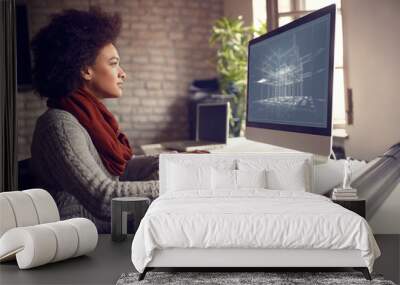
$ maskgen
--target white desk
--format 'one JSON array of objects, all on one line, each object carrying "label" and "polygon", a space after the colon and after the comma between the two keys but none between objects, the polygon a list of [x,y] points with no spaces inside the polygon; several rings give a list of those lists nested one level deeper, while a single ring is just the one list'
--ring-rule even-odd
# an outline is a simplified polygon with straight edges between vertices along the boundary
[{"label": "white desk", "polygon": [[244,137],[237,137],[235,138],[229,138],[226,146],[216,149],[209,151],[212,153],[229,153],[242,152],[240,153],[247,152],[297,152],[297,151],[285,148],[267,144],[253,141],[249,140]]},{"label": "white desk", "polygon": [[[227,144],[223,147],[209,150],[212,153],[230,153],[241,152],[239,153],[248,152],[296,152],[296,151],[289,149],[252,141],[248,140],[244,137],[238,137],[234,138],[229,138]],[[172,153],[177,151],[166,150],[161,144],[149,144],[140,146],[143,151],[145,155],[153,155],[163,153]]]}]

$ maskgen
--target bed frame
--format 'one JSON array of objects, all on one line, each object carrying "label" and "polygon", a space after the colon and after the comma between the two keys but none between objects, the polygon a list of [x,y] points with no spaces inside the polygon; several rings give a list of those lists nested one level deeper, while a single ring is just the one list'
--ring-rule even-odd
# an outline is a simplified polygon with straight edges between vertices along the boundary
[{"label": "bed frame", "polygon": [[219,268],[233,268],[239,271],[244,271],[255,268],[259,269],[284,268],[314,268],[338,268],[349,267],[362,272],[367,281],[372,279],[359,250],[339,250],[317,249],[238,249],[234,248],[218,249],[170,248],[172,249],[155,250],[153,259],[139,276],[139,280],[143,280],[147,272],[156,268],[206,268],[211,270]]}]

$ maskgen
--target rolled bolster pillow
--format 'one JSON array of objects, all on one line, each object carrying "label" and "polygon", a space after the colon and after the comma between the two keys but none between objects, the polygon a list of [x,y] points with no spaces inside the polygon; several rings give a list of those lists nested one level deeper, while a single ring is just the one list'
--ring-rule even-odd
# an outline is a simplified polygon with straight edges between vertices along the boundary
[{"label": "rolled bolster pillow", "polygon": [[60,218],[57,206],[54,200],[50,194],[46,191],[42,189],[31,189],[27,190],[24,190],[23,193],[29,195],[33,202],[38,218],[38,224],[41,224],[55,222],[60,220]]},{"label": "rolled bolster pillow", "polygon": [[19,227],[32,226],[37,224],[41,224],[59,221],[60,219],[59,213],[55,202],[51,195],[46,191],[42,189],[28,189],[30,190],[5,192],[0,193],[0,237],[11,228]]},{"label": "rolled bolster pillow", "polygon": [[22,227],[31,226],[35,225],[39,223],[38,218],[36,211],[35,206],[30,196],[22,191],[14,191],[10,192],[6,192],[0,193],[2,197],[6,199],[9,203],[11,207],[13,215],[12,218],[14,218],[17,227]]},{"label": "rolled bolster pillow", "polygon": [[76,229],[78,236],[78,246],[76,251],[73,257],[76,257],[87,253],[92,251],[96,248],[98,240],[98,234],[97,229],[93,222],[85,218],[72,218],[74,219],[64,220],[71,225]]},{"label": "rolled bolster pillow", "polygon": [[52,231],[48,228],[41,225],[37,225],[33,226],[15,228],[8,231],[0,238],[0,261],[14,259],[16,255],[18,265],[20,269],[26,269],[42,265],[51,262],[57,250],[57,241]]},{"label": "rolled bolster pillow", "polygon": [[70,224],[65,221],[61,221],[52,223],[44,224],[42,225],[51,230],[57,241],[57,249],[53,258],[50,262],[55,262],[73,257],[78,249],[78,234],[74,228],[72,228]]},{"label": "rolled bolster pillow", "polygon": [[20,269],[26,269],[36,267],[47,263],[54,262],[82,255],[94,250],[97,244],[98,238],[97,230],[94,224],[90,220],[82,218],[73,219],[32,226],[15,228],[8,231],[0,238],[0,261],[12,259],[15,255]]},{"label": "rolled bolster pillow", "polygon": [[6,232],[11,229],[16,227],[17,226],[14,213],[11,205],[8,199],[0,194],[0,237]]}]

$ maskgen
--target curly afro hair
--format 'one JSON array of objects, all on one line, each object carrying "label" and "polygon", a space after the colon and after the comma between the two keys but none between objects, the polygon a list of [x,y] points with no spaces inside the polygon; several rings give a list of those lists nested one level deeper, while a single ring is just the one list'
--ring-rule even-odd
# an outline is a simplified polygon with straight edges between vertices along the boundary
[{"label": "curly afro hair", "polygon": [[53,98],[67,96],[82,85],[81,69],[94,64],[97,56],[101,48],[110,43],[115,43],[121,29],[121,18],[119,14],[110,15],[104,12],[99,8],[90,8],[90,11],[66,10],[53,16],[49,24],[43,28],[36,34],[31,43],[33,55],[33,84],[36,91],[43,97]]}]

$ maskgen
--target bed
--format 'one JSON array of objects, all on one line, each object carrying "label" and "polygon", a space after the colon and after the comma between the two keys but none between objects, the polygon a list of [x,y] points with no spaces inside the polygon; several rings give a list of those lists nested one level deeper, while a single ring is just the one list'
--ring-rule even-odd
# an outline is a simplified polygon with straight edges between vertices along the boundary
[{"label": "bed", "polygon": [[314,179],[314,163],[311,155],[300,153],[247,154],[211,154],[207,155],[167,154],[160,156],[160,196],[151,204],[136,233],[132,245],[132,261],[135,267],[141,274],[139,279],[143,279],[147,271],[159,267],[233,267],[238,268],[273,267],[352,267],[361,270],[366,278],[370,279],[374,261],[380,254],[368,223],[360,216],[332,202],[326,197],[313,193]]}]

